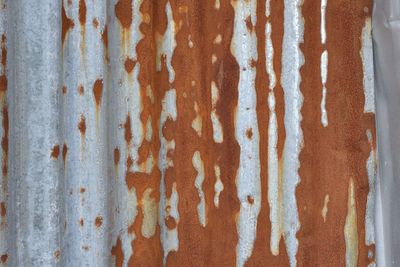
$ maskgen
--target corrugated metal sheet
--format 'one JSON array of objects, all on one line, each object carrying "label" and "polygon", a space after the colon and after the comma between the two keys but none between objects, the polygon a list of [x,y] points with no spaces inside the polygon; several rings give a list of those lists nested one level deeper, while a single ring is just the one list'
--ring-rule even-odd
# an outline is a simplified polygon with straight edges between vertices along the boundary
[{"label": "corrugated metal sheet", "polygon": [[178,0],[74,0],[52,1],[0,0],[1,64],[0,68],[1,142],[2,181],[0,193],[1,209],[0,244],[1,264],[11,266],[356,266],[375,266],[374,225],[373,221],[376,169],[370,0],[284,0],[218,0],[200,1]]}]

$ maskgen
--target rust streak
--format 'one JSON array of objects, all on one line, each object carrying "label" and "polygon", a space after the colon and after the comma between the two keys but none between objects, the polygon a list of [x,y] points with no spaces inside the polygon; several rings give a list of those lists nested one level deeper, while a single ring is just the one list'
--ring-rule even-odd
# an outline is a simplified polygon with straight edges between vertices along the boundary
[{"label": "rust streak", "polygon": [[87,11],[86,4],[85,0],[79,0],[79,12],[78,16],[80,23],[82,26],[85,25],[86,21]]},{"label": "rust streak", "polygon": [[126,121],[124,125],[125,131],[125,139],[128,144],[130,144],[130,143],[132,139],[131,122],[130,114],[128,112],[127,118],[126,116]]},{"label": "rust streak", "polygon": [[[64,4],[62,4],[61,17],[62,15],[62,27],[61,38],[63,46],[66,38],[66,36],[68,31],[74,27],[74,23],[73,20],[67,17],[66,12],[64,6]],[[63,0],[62,3],[64,2]]]},{"label": "rust streak", "polygon": [[8,159],[9,139],[9,124],[8,109],[6,105],[4,105],[3,110],[3,126],[4,134],[2,139],[1,144],[3,151],[3,163],[2,170],[3,176],[7,176],[8,171],[8,167],[7,163]]},{"label": "rust streak", "polygon": [[111,252],[112,255],[115,256],[115,266],[117,267],[121,267],[123,266],[124,258],[124,254],[122,248],[122,243],[120,238],[118,238],[116,242],[116,245],[112,247]]},{"label": "rust streak", "polygon": [[64,163],[66,161],[67,151],[68,153],[68,148],[66,144],[64,143],[62,151],[62,156]]},{"label": "rust streak", "polygon": [[81,133],[82,136],[84,136],[86,132],[86,120],[84,115],[82,114],[81,114],[79,123],[78,124],[78,128]]},{"label": "rust streak", "polygon": [[102,95],[103,91],[103,80],[101,79],[97,79],[94,84],[93,87],[93,92],[95,100],[97,106],[100,106],[101,104]]},{"label": "rust streak", "polygon": [[137,62],[131,59],[132,58],[127,58],[125,61],[124,65],[125,67],[126,72],[130,74],[133,70],[134,66],[135,68],[136,63]]},{"label": "rust streak", "polygon": [[5,217],[6,215],[6,206],[5,202],[1,202],[0,205],[0,213],[1,217]]},{"label": "rust streak", "polygon": [[115,6],[115,14],[117,18],[121,24],[123,28],[129,29],[132,23],[132,0],[119,0],[117,4]]},{"label": "rust streak", "polygon": [[118,165],[120,160],[120,152],[118,148],[115,148],[114,151],[114,161],[115,165]]},{"label": "rust streak", "polygon": [[58,159],[59,153],[60,153],[60,149],[59,145],[55,145],[52,150],[51,155],[52,158],[57,159]]},{"label": "rust streak", "polygon": [[95,225],[98,229],[99,228],[101,227],[103,222],[103,218],[101,216],[97,216],[95,220]]}]

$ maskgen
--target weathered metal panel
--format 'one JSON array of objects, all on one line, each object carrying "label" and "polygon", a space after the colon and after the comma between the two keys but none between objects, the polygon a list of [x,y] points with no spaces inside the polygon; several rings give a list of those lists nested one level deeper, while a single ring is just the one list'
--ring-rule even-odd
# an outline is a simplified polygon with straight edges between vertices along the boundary
[{"label": "weathered metal panel", "polygon": [[217,0],[204,1],[174,0],[68,0],[52,1],[0,0],[1,63],[0,68],[0,112],[2,147],[0,154],[2,163],[0,247],[1,264],[11,266],[367,266],[375,266],[374,201],[376,166],[370,0],[284,0]]}]

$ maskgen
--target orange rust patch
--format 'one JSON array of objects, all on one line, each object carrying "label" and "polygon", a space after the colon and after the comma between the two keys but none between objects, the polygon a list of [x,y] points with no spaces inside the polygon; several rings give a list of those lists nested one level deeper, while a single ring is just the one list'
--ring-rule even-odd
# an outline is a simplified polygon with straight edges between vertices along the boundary
[{"label": "orange rust patch", "polygon": [[114,161],[115,165],[118,165],[120,160],[120,152],[118,148],[115,148],[114,151]]},{"label": "orange rust patch", "polygon": [[248,195],[247,198],[248,203],[252,205],[253,203],[254,205],[254,198],[252,196]]},{"label": "orange rust patch", "polygon": [[101,216],[97,216],[95,220],[95,225],[98,229],[99,228],[101,227],[103,222],[103,218]]},{"label": "orange rust patch", "polygon": [[132,138],[131,123],[130,115],[128,112],[126,119],[126,121],[124,125],[125,131],[125,139],[128,144],[130,144],[130,142]]},{"label": "orange rust patch", "polygon": [[115,246],[112,247],[111,252],[112,256],[115,256],[115,266],[117,267],[121,267],[123,266],[124,256],[122,248],[122,243],[120,239],[121,238],[118,238]]},{"label": "orange rust patch", "polygon": [[93,92],[97,106],[100,106],[102,97],[103,87],[103,80],[101,79],[97,79],[94,84],[93,88]]},{"label": "orange rust patch", "polygon": [[86,22],[87,9],[86,5],[85,0],[80,0],[79,3],[79,12],[78,17],[81,25],[84,25]]},{"label": "orange rust patch", "polygon": [[62,4],[62,24],[62,30],[61,37],[63,46],[66,38],[66,36],[67,32],[74,27],[74,23],[72,19],[68,18],[65,11],[64,4]]},{"label": "orange rust patch", "polygon": [[131,58],[127,58],[125,61],[124,65],[125,67],[125,71],[126,69],[127,73],[131,73],[136,64],[136,61],[132,60]]},{"label": "orange rust patch", "polygon": [[253,135],[252,129],[250,127],[248,130],[247,128],[246,135],[248,139],[251,139]]},{"label": "orange rust patch", "polygon": [[1,202],[0,205],[0,213],[1,217],[5,217],[6,215],[6,207],[5,202]]},{"label": "orange rust patch", "polygon": [[251,17],[249,16],[248,16],[245,21],[246,22],[246,26],[250,33],[252,31],[254,26],[253,25],[251,21]]},{"label": "orange rust patch", "polygon": [[130,155],[127,157],[126,166],[127,166],[127,170],[129,170],[132,166],[133,165],[133,161]]},{"label": "orange rust patch", "polygon": [[166,139],[170,141],[171,140],[174,138],[175,126],[175,124],[173,120],[169,118],[165,121],[163,128],[162,129],[162,133],[165,138]]},{"label": "orange rust patch", "polygon": [[65,162],[67,154],[68,148],[66,144],[63,145],[62,153],[63,161]]},{"label": "orange rust patch", "polygon": [[102,35],[102,39],[103,43],[106,48],[108,47],[108,29],[107,25],[106,25],[103,30]]},{"label": "orange rust patch", "polygon": [[4,105],[3,110],[3,125],[4,135],[2,139],[1,144],[3,151],[3,163],[2,170],[3,176],[6,176],[8,172],[8,167],[7,163],[8,157],[8,148],[9,138],[8,140],[9,134],[9,123],[8,110],[6,105]]},{"label": "orange rust patch", "polygon": [[173,217],[169,216],[168,215],[165,219],[165,223],[168,228],[168,229],[172,229],[176,228],[176,221]]},{"label": "orange rust patch", "polygon": [[97,18],[93,18],[92,23],[95,28],[98,28],[99,24],[99,22]]},{"label": "orange rust patch", "polygon": [[67,88],[68,87],[64,86],[62,88],[62,93],[65,94],[67,93]]},{"label": "orange rust patch", "polygon": [[2,56],[1,63],[3,66],[6,66],[7,59],[7,55],[6,36],[3,34],[1,38],[2,47],[1,52]]},{"label": "orange rust patch", "polygon": [[60,152],[60,149],[59,145],[55,145],[52,150],[51,157],[55,159],[59,159],[58,158]]},{"label": "orange rust patch", "polygon": [[83,85],[79,85],[78,87],[78,91],[79,95],[83,95],[84,91],[84,89]]},{"label": "orange rust patch", "polygon": [[123,28],[129,29],[132,23],[132,0],[119,0],[117,4],[115,6],[115,13],[117,18],[120,22]]},{"label": "orange rust patch", "polygon": [[78,124],[78,128],[81,133],[81,135],[85,135],[86,129],[86,123],[85,116],[82,114],[81,114],[79,123]]},{"label": "orange rust patch", "polygon": [[61,254],[62,253],[58,250],[54,252],[54,257],[57,259],[59,259]]},{"label": "orange rust patch", "polygon": [[0,259],[2,263],[6,263],[8,259],[8,255],[6,254],[2,254],[4,255],[1,255]]},{"label": "orange rust patch", "polygon": [[0,78],[0,91],[4,91],[3,92],[7,90],[7,79],[6,75],[1,75]]},{"label": "orange rust patch", "polygon": [[80,226],[83,226],[84,224],[84,220],[81,218],[79,221]]},{"label": "orange rust patch", "polygon": [[80,189],[80,193],[83,193],[87,190],[85,188],[81,187]]}]

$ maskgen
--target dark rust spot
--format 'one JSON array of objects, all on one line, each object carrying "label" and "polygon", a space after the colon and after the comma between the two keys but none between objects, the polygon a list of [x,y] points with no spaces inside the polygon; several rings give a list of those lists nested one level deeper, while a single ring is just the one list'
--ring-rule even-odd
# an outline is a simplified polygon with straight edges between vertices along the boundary
[{"label": "dark rust spot", "polygon": [[168,228],[168,229],[172,229],[176,228],[176,220],[171,216],[167,216],[165,219],[165,223]]},{"label": "dark rust spot", "polygon": [[82,249],[86,251],[87,251],[91,248],[89,246],[85,245],[81,247],[83,248]]},{"label": "dark rust spot", "polygon": [[132,72],[134,67],[135,67],[136,61],[132,60],[131,58],[127,58],[125,61],[124,67],[125,65],[125,71],[126,69],[127,73],[131,73]]},{"label": "dark rust spot", "polygon": [[64,86],[62,88],[62,93],[65,94],[67,93],[67,88],[68,87]]},{"label": "dark rust spot", "polygon": [[250,33],[253,29],[253,25],[251,19],[251,18],[252,17],[248,16],[245,21],[246,22],[246,26]]},{"label": "dark rust spot", "polygon": [[83,85],[79,85],[78,87],[78,91],[79,95],[83,95],[84,93],[84,89]]},{"label": "dark rust spot", "polygon": [[132,0],[119,0],[117,4],[115,6],[115,13],[117,18],[120,22],[123,28],[129,29],[131,25],[132,21]]},{"label": "dark rust spot", "polygon": [[254,200],[252,196],[248,195],[247,198],[248,203],[252,205],[253,203],[254,205]]},{"label": "dark rust spot", "polygon": [[168,118],[165,122],[162,128],[162,134],[166,140],[171,140],[174,138],[175,126],[175,125],[174,121],[170,118]]},{"label": "dark rust spot", "polygon": [[102,97],[103,87],[103,80],[101,79],[97,79],[94,84],[93,88],[93,92],[97,106],[100,106]]},{"label": "dark rust spot", "polygon": [[122,248],[122,243],[119,237],[116,242],[116,245],[112,247],[111,252],[112,256],[115,256],[115,266],[118,267],[122,267],[124,259],[124,256]]},{"label": "dark rust spot", "polygon": [[[74,27],[74,23],[72,19],[68,18],[65,11],[64,4],[63,4],[62,5],[62,25],[62,32],[61,36],[62,40],[62,44],[64,44],[67,32]],[[63,2],[62,0],[62,4]]]},{"label": "dark rust spot", "polygon": [[1,144],[3,151],[4,155],[3,156],[3,163],[2,170],[3,176],[7,176],[8,171],[8,167],[7,163],[8,159],[8,147],[9,139],[8,141],[9,133],[9,124],[8,109],[6,105],[4,105],[3,110],[3,125],[4,135],[2,139]]},{"label": "dark rust spot", "polygon": [[59,145],[55,145],[52,150],[51,157],[55,159],[59,159],[58,158],[60,152],[60,149]]},{"label": "dark rust spot", "polygon": [[97,216],[95,220],[95,225],[98,229],[99,228],[101,227],[103,222],[103,218],[101,216]]},{"label": "dark rust spot", "polygon": [[80,189],[80,193],[83,193],[87,190],[85,188],[81,187]]},{"label": "dark rust spot", "polygon": [[7,79],[6,75],[1,75],[0,78],[0,91],[4,91],[3,92],[7,90]]},{"label": "dark rust spot", "polygon": [[2,254],[4,255],[1,255],[0,259],[2,263],[6,263],[8,259],[8,255],[6,254]]},{"label": "dark rust spot", "polygon": [[114,161],[115,165],[118,165],[120,160],[120,152],[118,148],[115,148],[114,151]]},{"label": "dark rust spot", "polygon": [[108,28],[109,27],[105,26],[102,33],[102,39],[103,43],[106,48],[108,47]]},{"label": "dark rust spot", "polygon": [[98,28],[99,24],[99,22],[97,18],[93,18],[92,22],[94,27],[97,28]]},{"label": "dark rust spot", "polygon": [[125,133],[125,139],[128,144],[130,144],[132,138],[131,123],[130,114],[128,113],[125,124],[124,123]]},{"label": "dark rust spot", "polygon": [[127,170],[130,170],[131,166],[132,168],[133,162],[133,161],[130,155],[127,157],[126,166],[127,166]]},{"label": "dark rust spot", "polygon": [[78,128],[81,133],[81,135],[85,135],[86,129],[86,122],[85,118],[83,114],[81,114],[79,123],[78,124]]},{"label": "dark rust spot", "polygon": [[246,135],[248,139],[251,139],[253,135],[252,129],[250,128],[246,130]]},{"label": "dark rust spot", "polygon": [[60,251],[61,250],[58,250],[54,252],[54,257],[57,259],[59,259],[61,254]]},{"label": "dark rust spot", "polygon": [[85,0],[80,0],[79,3],[79,12],[78,17],[81,25],[84,25],[86,23],[86,19],[87,11]]},{"label": "dark rust spot", "polygon": [[5,217],[6,215],[6,207],[5,202],[1,202],[0,205],[0,213],[1,217]]},{"label": "dark rust spot", "polygon": [[68,150],[68,148],[66,144],[63,145],[62,153],[63,161],[65,162]]},{"label": "dark rust spot", "polygon": [[84,220],[81,218],[79,221],[80,226],[83,226],[84,224]]},{"label": "dark rust spot", "polygon": [[1,47],[2,45],[1,52],[2,56],[1,60],[1,64],[4,66],[6,66],[7,58],[7,48],[6,44],[7,40],[6,41],[6,36],[3,34],[1,38]]}]

